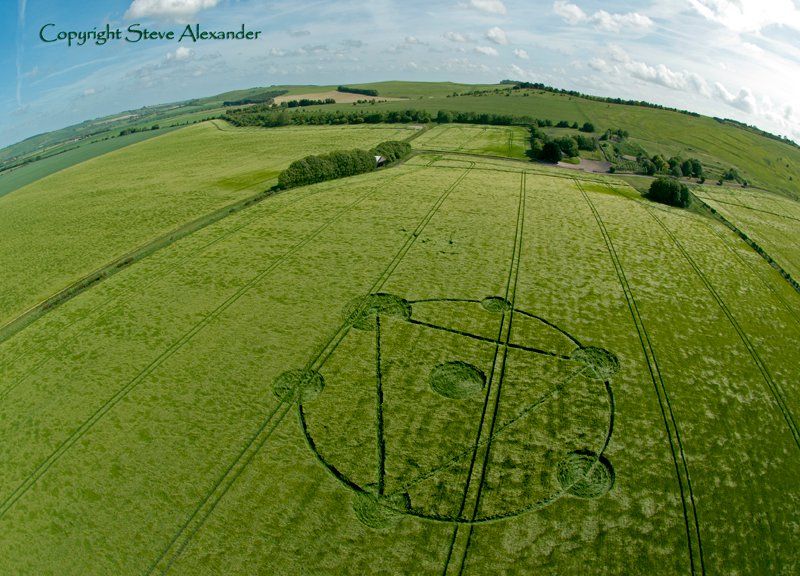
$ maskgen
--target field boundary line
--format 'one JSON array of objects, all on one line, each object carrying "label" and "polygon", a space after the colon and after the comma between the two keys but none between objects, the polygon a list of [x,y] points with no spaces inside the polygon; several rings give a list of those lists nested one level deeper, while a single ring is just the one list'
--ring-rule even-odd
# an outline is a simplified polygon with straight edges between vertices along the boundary
[{"label": "field boundary line", "polygon": [[[161,554],[151,565],[146,574],[154,574],[162,562],[167,563],[161,570],[161,575],[166,574],[174,563],[178,559],[233,484],[265,442],[260,442],[245,464],[239,468],[232,479],[217,496],[212,505],[203,515],[174,552],[170,552],[185,531],[211,497],[218,486],[222,485],[224,478],[241,460],[241,456],[234,460],[209,494],[195,509]],[[406,239],[388,265],[375,281],[369,289],[369,293],[373,293],[384,285],[421,233],[450,194],[466,177],[472,169],[470,167],[461,175],[440,195],[412,233]],[[340,325],[330,338],[319,349],[317,354],[308,361],[305,369],[316,369],[323,365],[347,334],[350,326]],[[252,440],[240,454],[244,453],[256,440]],[[280,424],[280,420],[275,424],[275,428]],[[317,453],[312,447],[312,453]]]},{"label": "field boundary line", "polygon": [[[699,522],[688,466],[679,429],[652,343],[639,311],[637,303],[609,233],[591,198],[576,179],[575,184],[590,208],[597,223],[611,259],[641,345],[656,394],[670,447],[681,499],[688,546],[689,561],[692,574],[697,573],[694,549],[697,545],[701,574],[705,574],[705,568]],[[690,516],[693,518],[694,530],[692,530]],[[677,463],[679,455],[681,464]],[[688,503],[686,496],[687,491],[689,498]],[[695,536],[698,542],[694,543]]]},{"label": "field boundary line", "polygon": [[[743,231],[736,225],[714,208],[708,204],[700,197],[695,194],[690,193],[691,198],[697,201],[698,205],[710,214],[714,218],[722,223],[736,234],[751,248],[757,253],[772,267],[777,270],[784,280],[788,283],[800,294],[800,285],[786,269],[766,252],[760,245],[753,240]],[[712,199],[711,201],[717,201]]]},{"label": "field boundary line", "polygon": [[[322,190],[318,190],[305,194],[299,194],[291,198],[287,204],[267,213],[252,217],[234,228],[223,233],[182,257],[174,263],[163,263],[157,268],[158,274],[149,281],[134,282],[131,286],[126,287],[89,310],[86,314],[68,323],[57,332],[59,336],[65,332],[75,330],[76,326],[88,320],[100,311],[100,319],[111,309],[102,310],[108,305],[118,301],[127,300],[131,292],[145,290],[164,278],[160,273],[164,271],[169,272],[204,253],[210,247],[223,241],[247,227],[264,219],[278,214],[303,200],[319,194]],[[20,378],[11,385],[0,391],[0,401],[4,400],[11,391],[29,379],[43,366],[53,359],[52,351],[48,351],[43,359],[37,363]],[[80,331],[58,345],[62,346],[67,343],[71,343],[80,336]],[[11,361],[12,363],[29,351],[25,350],[17,354]]]},{"label": "field boundary line", "polygon": [[[137,262],[189,235],[221,220],[228,216],[269,198],[278,192],[272,189],[268,189],[220,208],[210,213],[201,216],[159,236],[120,256],[98,269],[91,272],[9,320],[0,327],[0,344],[7,340],[52,309],[74,298],[83,292]],[[234,192],[257,186],[276,179],[270,178],[242,187]]]},{"label": "field boundary line", "polygon": [[353,207],[376,192],[374,187],[338,211],[335,215],[290,248],[263,270],[256,275],[175,341],[136,376],[120,389],[99,408],[65,440],[7,497],[0,504],[0,520],[19,498],[44,475],[51,466],[110,410],[132,390],[163,363],[226,310],[254,286],[339,219]]},{"label": "field boundary line", "polygon": [[[496,395],[489,427],[488,439],[486,444],[473,511],[471,517],[473,523],[479,513],[485,480],[491,457],[491,449],[497,423],[501,399],[502,387],[506,371],[509,347],[512,333],[518,283],[521,264],[521,254],[523,243],[527,189],[527,178],[524,171],[521,175],[520,190],[520,204],[518,210],[517,228],[515,234],[515,244],[512,256],[512,272],[509,276],[509,284],[506,290],[506,300],[508,300],[510,287],[510,307],[508,325],[503,346],[501,363]],[[462,575],[465,567],[475,528],[474,524],[470,524],[466,542],[459,566],[458,575]],[[513,286],[509,285],[513,276]]]},{"label": "field boundary line", "polygon": [[[461,517],[466,507],[472,478],[481,444],[481,438],[494,387],[494,380],[501,344],[507,324],[510,324],[510,319],[513,315],[513,308],[509,311],[503,310],[500,320],[497,338],[484,401],[469,465],[465,481],[465,485],[459,509],[455,516],[457,518]],[[511,262],[507,279],[504,299],[508,301],[514,270],[518,270],[518,245],[521,239],[520,229],[524,203],[524,187],[520,188],[516,223],[511,256]],[[460,528],[460,523],[456,522],[454,526],[442,572],[442,576],[447,576]],[[519,175],[524,186],[525,172]],[[495,408],[499,399],[499,394],[495,394]],[[483,479],[481,474],[478,491]],[[509,317],[509,322],[505,322],[507,313]],[[506,334],[510,338],[510,329]],[[470,543],[468,538],[465,548]],[[477,513],[473,509],[473,516]]]},{"label": "field boundary line", "polygon": [[774,380],[766,364],[751,341],[722,298],[695,261],[671,230],[647,207],[647,212],[659,225],[678,249],[716,302],[741,340],[759,371],[778,408],[787,424],[796,445],[800,450],[800,432],[791,410],[785,402],[785,392],[780,384]]},{"label": "field boundary line", "polygon": [[797,312],[784,298],[776,289],[775,287],[759,274],[753,265],[742,257],[738,252],[735,247],[729,244],[722,233],[714,229],[712,225],[703,221],[703,225],[716,236],[720,243],[740,261],[742,265],[748,269],[775,297],[784,307],[797,324],[800,326],[800,316]]}]

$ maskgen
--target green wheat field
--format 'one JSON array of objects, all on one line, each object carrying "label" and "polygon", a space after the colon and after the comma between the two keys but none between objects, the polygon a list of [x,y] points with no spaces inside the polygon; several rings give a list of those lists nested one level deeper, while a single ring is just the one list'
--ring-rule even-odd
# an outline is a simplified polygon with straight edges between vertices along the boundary
[{"label": "green wheat field", "polygon": [[[0,199],[0,574],[267,574],[797,574],[800,570],[800,294],[780,271],[800,279],[800,190],[785,175],[800,173],[800,150],[737,128],[702,118],[552,95],[539,117],[592,120],[604,129],[627,122],[648,151],[678,153],[674,132],[656,135],[665,115],[696,124],[690,145],[726,167],[740,151],[714,152],[720,142],[754,141],[789,167],[777,172],[751,158],[738,165],[756,184],[746,188],[709,182],[692,190],[705,209],[684,210],[650,202],[623,177],[531,162],[528,130],[518,126],[388,124],[237,129],[221,119],[200,122],[92,156],[19,186]],[[415,151],[407,161],[376,172],[265,194],[289,163],[308,154],[374,146],[382,141],[408,139]],[[544,94],[450,98],[451,85],[377,85],[382,94],[426,98],[369,107],[458,107],[460,99],[503,112],[534,113]]]}]

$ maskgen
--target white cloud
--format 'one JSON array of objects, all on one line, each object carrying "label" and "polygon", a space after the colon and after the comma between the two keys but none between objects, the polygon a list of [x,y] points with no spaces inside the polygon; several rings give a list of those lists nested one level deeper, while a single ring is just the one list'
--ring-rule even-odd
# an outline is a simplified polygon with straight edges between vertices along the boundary
[{"label": "white cloud", "polygon": [[757,32],[768,26],[786,26],[800,30],[800,10],[792,0],[689,0],[690,4],[700,15],[725,27],[736,32]]},{"label": "white cloud", "polygon": [[131,4],[125,13],[124,17],[128,19],[145,18],[149,17],[151,18],[173,20],[184,22],[193,17],[198,13],[203,10],[215,7],[221,0],[133,0]]},{"label": "white cloud", "polygon": [[452,42],[459,43],[464,43],[468,42],[467,37],[459,33],[455,32],[448,32],[443,35],[445,39],[446,39]]},{"label": "white cloud", "polygon": [[475,48],[476,52],[481,54],[494,57],[499,56],[498,52],[495,48],[486,46],[480,46]]},{"label": "white cloud", "polygon": [[507,10],[504,4],[501,0],[469,0],[468,6],[487,13],[506,15]]},{"label": "white cloud", "polygon": [[498,27],[494,27],[487,31],[486,36],[487,39],[497,44],[502,45],[508,45],[509,42],[507,36],[506,32],[502,29]]},{"label": "white cloud", "polygon": [[189,59],[193,56],[193,51],[186,47],[183,46],[179,47],[173,52],[168,53],[166,57],[166,61],[184,61]]},{"label": "white cloud", "polygon": [[408,45],[426,45],[426,43],[420,40],[414,36],[408,36],[404,38],[404,43]]},{"label": "white cloud", "polygon": [[561,16],[564,20],[573,25],[584,22],[588,20],[588,16],[581,8],[574,4],[567,2],[564,0],[556,0],[553,5],[553,9],[557,15]]},{"label": "white cloud", "polygon": [[529,56],[526,50],[518,48],[513,52],[516,57],[520,59],[527,60],[529,59]]},{"label": "white cloud", "polygon": [[714,95],[719,99],[731,106],[748,113],[753,114],[757,112],[756,100],[751,91],[747,88],[741,88],[738,94],[731,94],[721,83],[717,82],[714,86]]},{"label": "white cloud", "polygon": [[514,79],[524,79],[529,75],[522,68],[515,64],[512,64],[510,67],[511,75],[517,77]]},{"label": "white cloud", "polygon": [[604,59],[600,58],[592,58],[587,64],[593,69],[600,72],[606,72],[610,70],[610,66]]},{"label": "white cloud", "polygon": [[90,96],[96,94],[97,90],[94,88],[91,87],[86,89],[83,92],[83,96]]},{"label": "white cloud", "polygon": [[622,31],[639,32],[647,31],[653,27],[654,23],[648,16],[635,12],[613,14],[603,10],[599,10],[590,15],[578,6],[565,0],[556,0],[553,5],[553,11],[568,23],[574,25],[586,23],[590,24],[601,30],[608,32],[618,32]]}]

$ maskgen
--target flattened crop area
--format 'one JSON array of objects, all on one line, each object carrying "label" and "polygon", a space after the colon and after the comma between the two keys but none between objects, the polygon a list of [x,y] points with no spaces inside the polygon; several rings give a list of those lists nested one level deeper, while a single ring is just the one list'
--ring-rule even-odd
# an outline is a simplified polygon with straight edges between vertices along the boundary
[{"label": "flattened crop area", "polygon": [[732,223],[760,246],[795,279],[800,278],[800,203],[789,199],[764,192],[740,189],[716,188],[706,187],[698,190],[697,195],[707,204]]},{"label": "flattened crop area", "polygon": [[800,443],[796,422],[800,407],[800,299],[769,266],[715,221],[630,200],[615,191],[616,181],[536,171],[519,162],[421,156],[398,168],[283,193],[196,232],[75,297],[0,345],[0,573],[123,574],[268,574],[707,573],[791,573],[797,571]]},{"label": "flattened crop area", "polygon": [[529,132],[524,128],[516,126],[484,126],[453,124],[444,124],[432,128],[413,141],[413,145],[416,149],[491,155],[522,159],[526,158],[526,151],[529,147]]}]

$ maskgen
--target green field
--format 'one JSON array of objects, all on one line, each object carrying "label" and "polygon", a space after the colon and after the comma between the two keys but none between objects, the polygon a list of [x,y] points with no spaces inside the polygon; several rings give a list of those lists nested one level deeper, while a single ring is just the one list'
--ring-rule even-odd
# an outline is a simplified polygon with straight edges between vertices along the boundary
[{"label": "green field", "polygon": [[0,172],[0,197],[44,177],[84,161],[163,134],[173,130],[169,128],[159,130],[139,132],[128,135],[88,142],[72,147],[68,144],[63,146],[64,151],[31,163],[12,169]]},{"label": "green field", "polygon": [[[646,204],[621,180],[557,170],[518,161],[423,153],[397,168],[280,193],[183,238],[56,308],[0,345],[0,436],[4,445],[0,479],[0,574],[279,574],[798,573],[800,444],[795,416],[800,408],[800,295],[723,224],[698,215]],[[292,131],[220,130],[205,124],[125,149],[151,184],[185,168],[184,177],[220,181],[228,157],[235,189],[256,182],[256,158],[291,141]],[[372,132],[330,128],[302,140],[316,149],[329,139],[370,139]],[[175,155],[163,170],[143,170],[148,146],[161,155],[169,138]],[[153,204],[168,205],[169,195],[149,194]]]},{"label": "green field", "polygon": [[437,126],[427,131],[413,141],[413,146],[418,149],[438,151],[457,152],[522,159],[526,159],[526,152],[529,148],[530,132],[521,127],[484,126],[449,124]]},{"label": "green field", "polygon": [[760,246],[788,272],[796,279],[800,279],[800,209],[800,203],[773,194],[739,188],[704,187],[695,190],[695,194],[705,203],[714,209]]},{"label": "green field", "polygon": [[[401,139],[415,132],[406,126],[383,127],[379,126],[233,130],[221,121],[194,126],[129,146],[92,159],[38,180],[0,198],[0,271],[0,328],[15,317],[78,280],[154,240],[214,211],[265,190],[275,183],[279,172],[292,161],[311,152],[326,152],[343,148],[370,147],[384,140]],[[40,163],[34,163],[25,168],[35,170]]]}]

